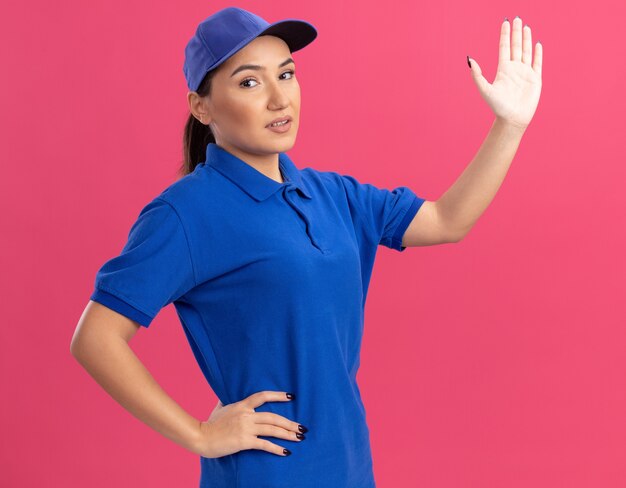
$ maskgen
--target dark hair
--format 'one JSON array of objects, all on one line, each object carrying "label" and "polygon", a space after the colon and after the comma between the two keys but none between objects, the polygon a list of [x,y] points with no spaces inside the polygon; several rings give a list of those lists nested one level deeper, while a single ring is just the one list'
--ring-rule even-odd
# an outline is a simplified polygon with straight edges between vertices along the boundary
[{"label": "dark hair", "polygon": [[[202,123],[190,112],[184,129],[183,142],[183,162],[179,169],[179,173],[181,177],[191,173],[199,163],[205,161],[206,155],[206,147],[211,142],[215,143],[215,138],[208,125]],[[210,94],[211,84],[211,80],[216,70],[217,69],[213,69],[206,74],[196,91],[199,96],[203,97]]]}]

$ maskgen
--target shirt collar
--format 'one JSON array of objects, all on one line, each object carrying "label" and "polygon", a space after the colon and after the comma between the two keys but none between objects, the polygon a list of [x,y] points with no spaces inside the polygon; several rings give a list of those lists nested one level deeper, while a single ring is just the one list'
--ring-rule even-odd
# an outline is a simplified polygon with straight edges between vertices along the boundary
[{"label": "shirt collar", "polygon": [[206,149],[206,163],[218,171],[255,199],[259,201],[265,200],[278,190],[284,187],[292,186],[299,190],[302,195],[309,199],[313,198],[305,185],[299,170],[286,153],[279,153],[279,166],[285,179],[285,183],[280,183],[268,177],[247,163],[215,143],[209,142]]}]

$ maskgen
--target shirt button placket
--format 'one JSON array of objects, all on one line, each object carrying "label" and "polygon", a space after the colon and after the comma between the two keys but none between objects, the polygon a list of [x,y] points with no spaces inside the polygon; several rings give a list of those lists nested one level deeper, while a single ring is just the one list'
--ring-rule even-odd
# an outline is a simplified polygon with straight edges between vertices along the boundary
[{"label": "shirt button placket", "polygon": [[283,193],[284,197],[287,202],[298,214],[304,221],[306,225],[306,230],[307,234],[311,241],[314,246],[323,253],[324,251],[317,242],[311,231],[311,225],[310,220],[306,214],[299,208],[295,201],[292,200],[290,195],[292,191],[295,192],[296,188],[293,184],[289,182],[285,187]]}]

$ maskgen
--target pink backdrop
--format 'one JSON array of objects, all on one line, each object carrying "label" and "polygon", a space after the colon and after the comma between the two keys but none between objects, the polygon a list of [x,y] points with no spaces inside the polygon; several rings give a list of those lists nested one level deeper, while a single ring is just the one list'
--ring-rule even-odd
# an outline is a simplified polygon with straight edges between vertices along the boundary
[{"label": "pink backdrop", "polygon": [[[626,66],[622,22],[626,9],[622,0],[531,2],[474,1],[410,2],[319,1],[310,3],[268,0],[236,3],[272,21],[290,17],[307,19],[319,29],[318,39],[295,55],[302,92],[301,128],[291,155],[300,166],[343,172],[385,188],[406,184],[424,198],[436,201],[471,161],[494,119],[471,79],[465,55],[476,58],[490,83],[496,72],[500,21],[520,15],[544,46],[543,91],[537,111],[498,195],[464,241],[457,244],[412,248],[401,254],[381,247],[369,292],[359,381],[371,428],[375,475],[379,488],[446,487],[626,487],[626,362],[624,132]],[[197,487],[200,459],[142,424],[111,399],[71,356],[68,345],[91,291],[96,270],[120,250],[141,207],[172,181],[181,158],[181,138],[187,110],[182,51],[198,22],[230,2],[114,2],[11,2],[0,17],[1,91],[2,306],[4,315],[0,341],[2,431],[0,485],[8,487]],[[206,419],[217,402],[193,358],[172,305],[130,343],[165,390],[195,417]]]}]

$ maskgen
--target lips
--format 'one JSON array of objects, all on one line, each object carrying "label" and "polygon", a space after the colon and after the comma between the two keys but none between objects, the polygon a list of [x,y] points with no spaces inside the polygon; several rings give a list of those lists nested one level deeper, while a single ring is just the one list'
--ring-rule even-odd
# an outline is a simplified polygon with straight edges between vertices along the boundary
[{"label": "lips", "polygon": [[293,120],[292,119],[290,116],[287,116],[279,118],[273,120],[265,126],[268,127],[271,125],[271,124],[288,120],[289,121]]}]

